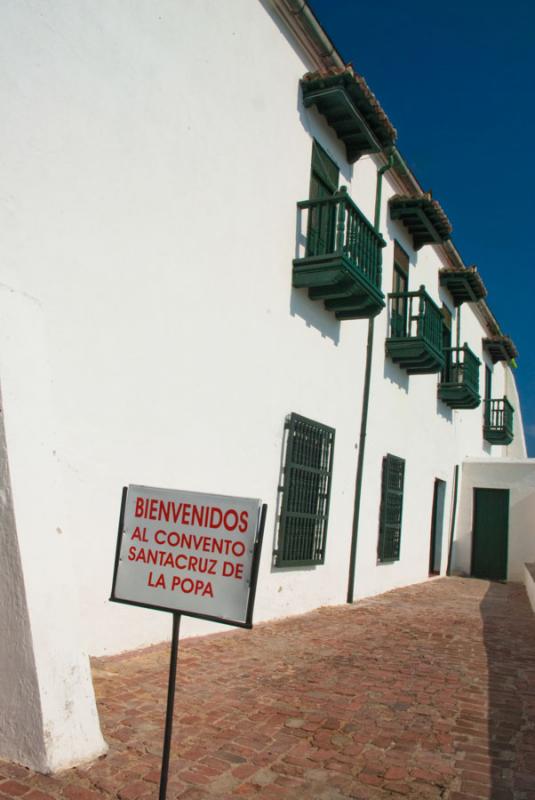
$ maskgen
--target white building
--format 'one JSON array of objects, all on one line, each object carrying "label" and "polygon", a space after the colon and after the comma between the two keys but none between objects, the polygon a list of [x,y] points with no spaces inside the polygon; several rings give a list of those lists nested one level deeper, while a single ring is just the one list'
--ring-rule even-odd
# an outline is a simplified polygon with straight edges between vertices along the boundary
[{"label": "white building", "polygon": [[[121,488],[130,483],[262,498],[269,505],[254,621],[258,622],[371,595],[451,571],[521,580],[523,563],[535,558],[530,516],[534,504],[533,467],[526,457],[520,407],[510,363],[517,353],[489,309],[478,272],[466,266],[449,238],[450,225],[439,204],[424,192],[395,147],[395,131],[365,82],[345,65],[307,7],[296,0],[162,0],[128,3],[5,1],[1,7],[0,90],[10,118],[0,134],[2,167],[0,315],[0,375],[3,409],[0,574],[3,638],[13,643],[0,654],[0,755],[45,771],[58,769],[103,752],[87,657],[148,645],[169,636],[169,615],[109,603]],[[294,450],[292,471],[286,445],[307,441],[308,493],[291,495],[303,456]],[[209,633],[216,625],[186,619],[185,635]],[[488,534],[488,515],[502,525]]]}]

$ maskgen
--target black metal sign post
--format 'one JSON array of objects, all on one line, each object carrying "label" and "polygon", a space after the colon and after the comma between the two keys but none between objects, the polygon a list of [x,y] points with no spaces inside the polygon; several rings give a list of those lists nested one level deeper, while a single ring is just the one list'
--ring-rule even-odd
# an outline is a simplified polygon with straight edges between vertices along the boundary
[{"label": "black metal sign post", "polygon": [[[244,579],[243,607],[237,609],[234,617],[222,614],[218,616],[219,607],[196,610],[182,606],[175,607],[137,599],[137,591],[135,583],[131,590],[127,584],[126,591],[117,586],[121,570],[129,569],[130,560],[124,547],[132,547],[131,542],[141,536],[140,527],[136,528],[130,539],[128,537],[133,528],[132,519],[127,525],[127,508],[129,500],[129,491],[133,489],[135,496],[169,492],[148,487],[127,487],[123,488],[111,597],[111,601],[139,607],[171,612],[173,616],[166,715],[159,794],[159,800],[166,800],[172,732],[179,639],[179,628],[182,615],[218,622],[249,629],[253,627],[253,614],[259,570],[260,558],[267,510],[267,506],[258,502],[237,497],[238,502],[257,504],[253,532],[249,540],[250,571],[248,580]],[[214,502],[234,499],[213,495],[198,496],[207,497]],[[148,542],[145,526],[141,541]],[[148,519],[154,519],[150,509]],[[235,514],[238,520],[236,512],[231,510],[228,514]],[[138,498],[140,509],[144,508]],[[158,530],[158,534],[162,535],[162,530]]]},{"label": "black metal sign post", "polygon": [[179,636],[179,630],[181,617],[181,613],[173,612],[173,621],[171,646],[167,704],[163,750],[159,796],[159,800],[166,800],[170,752],[172,732],[177,665]]}]

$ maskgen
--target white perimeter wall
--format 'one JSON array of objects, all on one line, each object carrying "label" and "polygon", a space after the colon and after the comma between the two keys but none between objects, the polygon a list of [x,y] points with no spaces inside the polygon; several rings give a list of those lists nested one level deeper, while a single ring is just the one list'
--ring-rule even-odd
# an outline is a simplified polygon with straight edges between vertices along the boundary
[{"label": "white perimeter wall", "polygon": [[[81,606],[82,631],[92,654],[109,653],[157,641],[169,635],[170,619],[165,614],[111,605],[109,597],[121,487],[131,483],[261,497],[269,508],[256,611],[256,621],[345,601],[367,330],[367,321],[339,322],[303,292],[291,289],[291,262],[296,252],[297,201],[308,196],[312,136],[316,137],[341,167],[341,179],[365,214],[372,220],[377,165],[370,156],[349,167],[342,144],[318,113],[302,109],[297,81],[309,67],[261,4],[250,0],[118,3],[7,1],[1,5],[0,96],[11,117],[0,133],[2,173],[0,282],[16,293],[30,293],[40,304],[47,336],[53,399],[41,410],[54,420],[55,450],[64,496],[56,522],[71,543]],[[466,456],[502,455],[481,441],[482,411],[452,412],[436,400],[437,376],[408,376],[383,358],[387,323],[385,312],[376,321],[371,404],[357,565],[357,597],[427,577],[433,479],[447,480],[446,517],[449,513],[453,467]],[[292,410],[337,429],[326,563],[321,568],[276,570],[271,566],[284,418]],[[391,565],[376,565],[381,462],[387,451],[407,459],[401,561]],[[411,254],[410,289],[423,283],[438,302],[440,255],[430,246],[415,254],[404,226],[387,221],[387,199],[400,188],[385,176],[381,228],[389,243],[384,252],[384,291],[392,287],[393,237]],[[483,331],[468,307],[463,307],[463,336],[477,354]],[[216,626],[188,620],[184,634],[208,632]],[[494,387],[498,392],[504,371],[499,366]]]}]

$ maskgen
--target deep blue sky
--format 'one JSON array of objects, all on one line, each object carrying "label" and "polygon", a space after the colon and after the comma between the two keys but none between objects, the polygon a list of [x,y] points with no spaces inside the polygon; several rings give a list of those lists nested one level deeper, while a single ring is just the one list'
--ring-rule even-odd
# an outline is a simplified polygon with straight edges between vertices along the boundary
[{"label": "deep blue sky", "polygon": [[535,153],[532,148],[535,120],[535,4],[530,0],[510,0],[506,5],[495,0],[454,0],[441,4],[412,0],[409,4],[386,0],[379,3],[356,0],[310,0],[310,5],[343,58],[364,76],[398,132],[398,147],[425,190],[431,188],[453,224],[453,241],[467,265],[476,263],[489,292],[487,300],[503,331],[512,337],[520,353],[515,374],[520,393],[529,455],[535,455],[535,351],[534,347],[535,267]]}]

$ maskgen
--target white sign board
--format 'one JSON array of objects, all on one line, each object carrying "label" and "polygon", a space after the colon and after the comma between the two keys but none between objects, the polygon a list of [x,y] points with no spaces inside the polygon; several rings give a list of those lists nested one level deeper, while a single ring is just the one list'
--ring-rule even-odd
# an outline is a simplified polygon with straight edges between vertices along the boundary
[{"label": "white sign board", "polygon": [[220,621],[250,628],[262,532],[260,500],[130,485],[123,498],[111,600]]}]

